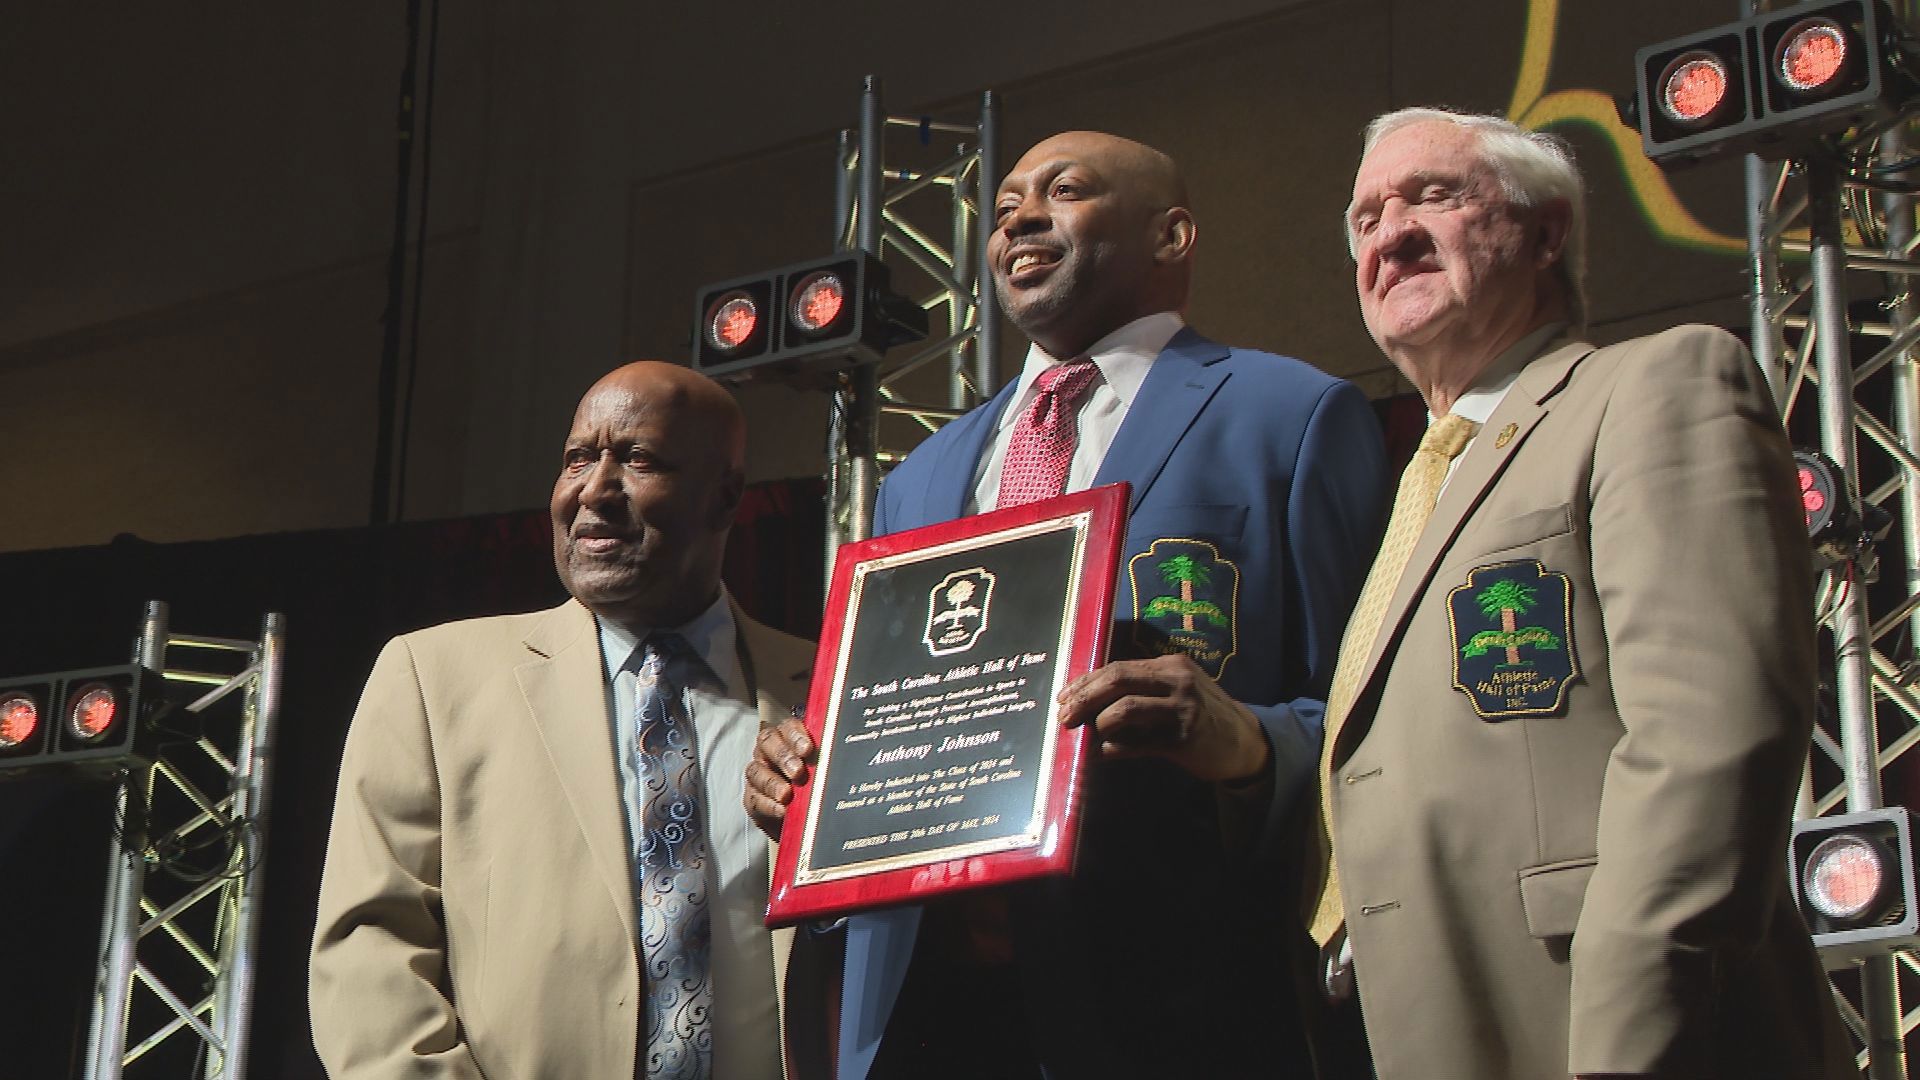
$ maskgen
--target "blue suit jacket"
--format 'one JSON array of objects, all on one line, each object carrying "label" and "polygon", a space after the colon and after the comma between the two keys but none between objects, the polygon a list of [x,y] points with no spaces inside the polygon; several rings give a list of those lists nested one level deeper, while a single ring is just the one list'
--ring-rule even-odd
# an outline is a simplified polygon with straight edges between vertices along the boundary
[{"label": "blue suit jacket", "polygon": [[[1261,719],[1274,755],[1275,785],[1266,825],[1273,834],[1307,785],[1319,754],[1322,710],[1344,624],[1374,551],[1387,502],[1384,450],[1373,413],[1357,389],[1294,359],[1222,346],[1186,328],[1157,356],[1093,482],[1132,484],[1127,542],[1117,585],[1115,654],[1184,650]],[[1241,1067],[1275,1070],[1273,1028],[1295,1014],[1292,982],[1284,970],[1282,935],[1303,938],[1288,894],[1252,886],[1247,866],[1223,849],[1215,790],[1161,760],[1099,761],[1092,769],[1075,876],[1008,887],[1016,959],[1036,1022],[1035,1038],[1050,1075],[1238,1075]],[[951,520],[966,514],[978,465],[1018,384],[1009,384],[993,400],[940,429],[893,471],[879,492],[875,534]],[[839,1050],[840,1080],[866,1077],[912,957],[921,909],[909,906],[849,920]]]}]

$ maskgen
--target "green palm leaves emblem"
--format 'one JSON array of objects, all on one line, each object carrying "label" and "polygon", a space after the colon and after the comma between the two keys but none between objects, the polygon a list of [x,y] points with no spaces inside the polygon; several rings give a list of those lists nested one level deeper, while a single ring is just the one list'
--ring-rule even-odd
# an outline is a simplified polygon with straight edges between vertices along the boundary
[{"label": "green palm leaves emblem", "polygon": [[1466,657],[1478,657],[1493,649],[1505,649],[1507,666],[1522,665],[1520,649],[1524,646],[1553,650],[1562,648],[1559,636],[1540,626],[1518,627],[1518,618],[1537,605],[1538,597],[1534,587],[1510,579],[1498,581],[1475,594],[1473,600],[1487,618],[1499,618],[1501,630],[1486,630],[1475,634],[1461,650]]},{"label": "green palm leaves emblem", "polygon": [[1179,596],[1162,596],[1153,598],[1141,614],[1142,619],[1177,614],[1182,620],[1182,629],[1187,632],[1195,631],[1195,618],[1200,618],[1217,627],[1224,628],[1228,626],[1226,615],[1216,604],[1206,600],[1195,600],[1194,587],[1210,585],[1212,570],[1183,553],[1156,564],[1156,568],[1167,583],[1179,587]]}]

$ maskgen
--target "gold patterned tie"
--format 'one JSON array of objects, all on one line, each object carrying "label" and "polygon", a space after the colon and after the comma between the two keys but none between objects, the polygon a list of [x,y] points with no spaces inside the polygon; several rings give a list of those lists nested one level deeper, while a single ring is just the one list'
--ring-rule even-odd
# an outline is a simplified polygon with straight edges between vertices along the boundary
[{"label": "gold patterned tie", "polygon": [[1431,424],[1402,475],[1385,535],[1343,635],[1325,716],[1325,732],[1318,774],[1322,790],[1319,838],[1327,857],[1327,877],[1310,930],[1315,940],[1324,946],[1342,923],[1342,904],[1330,829],[1330,795],[1332,757],[1337,734],[1359,692],[1365,663],[1381,627],[1381,623],[1410,556],[1433,509],[1452,460],[1465,449],[1480,425],[1450,413]]}]

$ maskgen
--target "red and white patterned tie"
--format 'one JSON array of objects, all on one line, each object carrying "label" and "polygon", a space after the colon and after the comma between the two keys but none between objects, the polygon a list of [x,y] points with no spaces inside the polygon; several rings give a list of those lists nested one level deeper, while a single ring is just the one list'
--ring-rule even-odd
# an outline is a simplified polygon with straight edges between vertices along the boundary
[{"label": "red and white patterned tie", "polygon": [[1077,443],[1077,412],[1080,401],[1100,372],[1089,359],[1056,363],[1035,379],[1036,397],[1015,424],[1002,467],[996,510],[1021,505],[1062,494]]}]

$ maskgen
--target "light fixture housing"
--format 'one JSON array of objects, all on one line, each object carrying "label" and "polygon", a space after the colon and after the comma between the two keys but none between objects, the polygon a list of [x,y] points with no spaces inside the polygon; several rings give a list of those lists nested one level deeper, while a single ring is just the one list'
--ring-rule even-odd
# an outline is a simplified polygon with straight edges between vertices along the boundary
[{"label": "light fixture housing", "polygon": [[[849,367],[878,361],[891,347],[925,338],[929,329],[926,312],[917,304],[892,292],[888,266],[862,251],[846,252],[708,286],[699,291],[693,367],[723,382],[778,381],[804,387],[829,387]],[[736,344],[727,339],[727,305],[752,304],[758,321]]]},{"label": "light fixture housing", "polygon": [[27,683],[10,685],[0,689],[0,759],[24,757],[37,753],[45,738],[45,719],[51,698],[51,684]]},{"label": "light fixture housing", "polygon": [[1623,121],[1639,128],[1647,157],[1669,167],[1740,153],[1751,153],[1776,160],[1808,156],[1822,139],[1862,123],[1890,117],[1919,90],[1901,62],[1907,45],[1899,23],[1878,0],[1812,0],[1643,48],[1636,52],[1636,95],[1622,106]]},{"label": "light fixture housing", "polygon": [[1865,538],[1861,521],[1848,495],[1842,472],[1826,455],[1816,450],[1802,447],[1793,450],[1799,490],[1807,531],[1814,555],[1813,565],[1817,573],[1848,560],[1862,547]]},{"label": "light fixture housing", "polygon": [[700,291],[696,312],[697,327],[694,343],[694,367],[707,370],[731,364],[744,364],[764,356],[771,346],[771,319],[772,283],[759,277],[716,284]]},{"label": "light fixture housing", "polygon": [[160,675],[133,664],[0,679],[0,778],[57,767],[85,771],[114,771],[134,759],[152,761],[163,735],[153,724],[167,712]]},{"label": "light fixture housing", "polygon": [[1789,878],[1795,898],[1825,965],[1830,969],[1843,968],[1864,958],[1920,943],[1920,902],[1916,902],[1911,814],[1903,807],[1888,808],[1810,819],[1797,823],[1790,843]]}]

